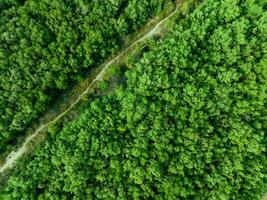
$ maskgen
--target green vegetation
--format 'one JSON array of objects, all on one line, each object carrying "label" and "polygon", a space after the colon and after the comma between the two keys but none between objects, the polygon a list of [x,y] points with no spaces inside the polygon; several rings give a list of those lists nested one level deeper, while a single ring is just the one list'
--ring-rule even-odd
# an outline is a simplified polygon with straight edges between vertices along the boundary
[{"label": "green vegetation", "polygon": [[267,24],[266,1],[240,0],[206,0],[191,14],[176,24],[166,38],[152,43],[139,60],[132,59],[131,68],[126,74],[128,79],[125,84],[107,96],[94,100],[82,113],[79,118],[68,124],[61,130],[53,127],[51,138],[31,157],[19,166],[19,171],[11,176],[0,192],[0,199],[154,199],[241,199],[252,200],[259,199],[266,188],[267,172],[266,143],[267,117]]},{"label": "green vegetation", "polygon": [[81,0],[77,1],[69,0],[64,1],[62,0],[53,1],[47,0],[5,0],[0,2],[0,34],[0,143],[0,153],[4,151],[7,144],[11,143],[17,136],[23,132],[31,122],[39,117],[42,112],[46,110],[48,106],[61,90],[68,88],[75,82],[81,80],[83,75],[91,69],[101,63],[110,56],[114,54],[123,47],[123,39],[131,33],[137,30],[152,16],[160,12],[168,1],[160,0],[148,0],[144,1],[128,0],[91,1]]}]

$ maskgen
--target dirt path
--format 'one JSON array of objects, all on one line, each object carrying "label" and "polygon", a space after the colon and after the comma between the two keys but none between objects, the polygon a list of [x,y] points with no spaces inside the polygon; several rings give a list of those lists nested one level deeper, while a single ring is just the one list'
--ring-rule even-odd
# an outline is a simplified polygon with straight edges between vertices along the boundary
[{"label": "dirt path", "polygon": [[80,94],[77,98],[67,109],[52,120],[46,124],[42,124],[32,135],[28,136],[23,144],[16,152],[12,151],[7,157],[4,164],[0,167],[0,173],[3,173],[6,169],[14,166],[16,161],[17,160],[27,151],[27,147],[29,143],[30,142],[42,131],[44,130],[50,125],[58,121],[59,120],[71,110],[75,105],[79,103],[83,96],[84,96],[88,93],[92,86],[96,81],[101,81],[107,70],[113,63],[117,61],[120,57],[137,44],[142,42],[147,39],[151,37],[160,31],[161,25],[165,22],[170,18],[178,11],[179,5],[178,5],[174,11],[166,17],[160,21],[150,30],[143,36],[139,39],[135,41],[114,58],[105,64],[101,71],[99,73],[86,89],[85,91]]}]

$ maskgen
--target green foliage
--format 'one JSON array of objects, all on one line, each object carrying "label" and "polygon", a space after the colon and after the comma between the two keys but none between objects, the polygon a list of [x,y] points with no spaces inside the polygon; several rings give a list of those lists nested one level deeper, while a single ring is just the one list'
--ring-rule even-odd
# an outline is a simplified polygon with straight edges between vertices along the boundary
[{"label": "green foliage", "polygon": [[106,97],[93,101],[88,109],[56,135],[54,139],[46,142],[27,163],[21,166],[21,171],[11,177],[0,193],[1,199],[170,199],[241,199],[252,200],[259,199],[266,188],[267,168],[266,148],[267,112],[267,68],[266,47],[267,37],[265,3],[249,0],[244,1],[232,0],[219,1],[207,0],[185,19],[175,26],[170,34],[151,48],[127,73],[127,84]]},{"label": "green foliage", "polygon": [[0,13],[7,9],[11,8],[12,7],[16,7],[17,10],[18,8],[18,7],[24,4],[25,0],[1,0],[0,3]]},{"label": "green foliage", "polygon": [[108,88],[109,84],[106,82],[101,82],[99,86],[100,89],[104,91],[105,90]]},{"label": "green foliage", "polygon": [[145,1],[127,0],[89,1],[84,0],[74,1],[69,0],[65,1],[61,0],[54,1],[46,0],[29,0],[24,2],[23,0],[4,0],[0,5],[1,8],[0,21],[0,126],[1,130],[0,135],[0,152],[4,150],[7,144],[20,133],[47,108],[48,104],[52,102],[58,92],[67,88],[75,81],[80,80],[84,70],[89,69],[101,63],[109,56],[115,53],[123,46],[122,39],[126,36],[139,28],[153,15],[163,8],[165,1],[161,0],[149,0]]}]

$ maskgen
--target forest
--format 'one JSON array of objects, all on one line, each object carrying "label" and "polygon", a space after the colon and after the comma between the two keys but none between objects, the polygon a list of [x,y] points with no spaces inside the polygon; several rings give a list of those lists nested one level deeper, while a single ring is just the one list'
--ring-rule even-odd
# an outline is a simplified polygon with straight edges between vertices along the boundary
[{"label": "forest", "polygon": [[123,46],[125,37],[141,28],[149,18],[159,13],[169,1],[159,0],[148,0],[144,1],[128,0],[110,0],[106,1],[86,0],[58,0],[54,1],[46,0],[5,0],[0,2],[0,75],[0,153],[5,151],[7,145],[12,143],[18,135],[22,134],[33,121],[38,119],[41,115],[53,102],[61,91],[63,91],[82,80],[85,74],[104,61],[107,57],[111,56],[120,50]]},{"label": "forest", "polygon": [[[109,93],[88,103],[86,109],[82,110],[79,116],[48,136],[45,142],[39,146],[33,154],[20,162],[16,170],[0,188],[0,199],[6,200],[25,199],[53,200],[72,199],[156,199],[160,200],[167,199],[221,199],[260,200],[267,187],[267,159],[266,154],[267,136],[267,2],[263,0],[205,0],[182,19],[175,20],[169,32],[163,38],[150,42],[139,57],[127,62],[126,81]],[[8,55],[1,66],[1,86],[4,91],[1,95],[2,112],[6,118],[2,119],[3,138],[12,138],[11,133],[18,132],[33,119],[42,111],[53,96],[52,91],[67,88],[68,81],[78,79],[80,70],[77,66],[91,67],[120,48],[118,36],[122,37],[138,29],[152,13],[160,12],[165,1],[128,1],[127,5],[120,1],[112,1],[108,4],[92,1],[95,8],[85,14],[88,18],[75,15],[68,8],[84,8],[87,1],[65,1],[70,3],[79,2],[79,6],[63,6],[57,1],[48,2],[26,1],[25,7],[18,14],[14,8],[4,7],[2,25],[1,42],[5,40],[2,50],[2,55]],[[97,13],[104,7],[108,9],[103,13],[107,21],[104,25],[104,17],[91,27],[106,25],[103,29],[97,29],[97,33],[86,27]],[[60,11],[53,13],[47,11],[35,13],[32,6],[57,6]],[[31,15],[36,15],[45,23],[38,23],[26,18],[31,10]],[[20,36],[24,38],[30,37],[41,40],[33,44],[19,40]],[[25,19],[30,26],[28,32],[19,31]],[[2,103],[7,97],[14,98],[13,104]],[[23,106],[21,112],[7,112],[18,106]],[[120,2],[120,6],[124,5],[124,9],[109,5],[115,2]],[[51,17],[59,23],[49,24],[47,18]],[[28,98],[35,98],[36,102],[33,106]],[[64,38],[60,30],[65,23]],[[13,23],[10,19],[17,21],[16,28],[12,27]],[[69,14],[59,17],[62,11]],[[120,21],[121,26],[112,26]],[[72,29],[66,24],[72,24]],[[81,51],[87,51],[85,56]],[[29,121],[19,121],[23,118]],[[132,16],[131,20],[125,16]],[[30,114],[31,118],[24,118]],[[12,118],[12,122],[5,120]],[[35,106],[40,108],[37,112]]]}]

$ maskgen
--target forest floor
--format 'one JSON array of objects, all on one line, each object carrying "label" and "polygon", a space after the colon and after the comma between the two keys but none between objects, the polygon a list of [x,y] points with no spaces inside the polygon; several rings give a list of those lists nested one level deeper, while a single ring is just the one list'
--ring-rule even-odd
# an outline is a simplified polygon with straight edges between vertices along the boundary
[{"label": "forest floor", "polygon": [[118,55],[103,65],[101,67],[101,71],[92,79],[91,77],[90,83],[85,89],[78,94],[74,100],[70,100],[71,103],[62,111],[53,115],[55,117],[50,118],[47,122],[39,124],[34,131],[26,137],[25,141],[21,145],[17,150],[18,151],[13,151],[8,155],[0,168],[0,173],[3,173],[5,170],[14,166],[16,161],[20,158],[27,152],[29,148],[29,144],[39,135],[46,130],[49,126],[54,124],[60,120],[82,100],[85,96],[89,94],[96,82],[101,82],[106,74],[108,69],[114,64],[119,62],[126,53],[138,44],[139,44],[159,33],[162,31],[162,25],[179,11],[180,3],[177,3],[175,10],[173,11],[161,20],[157,22],[154,26],[147,27],[142,33],[137,35],[143,35],[140,37],[136,37],[139,39],[134,39],[129,43],[128,47],[124,48]]}]

